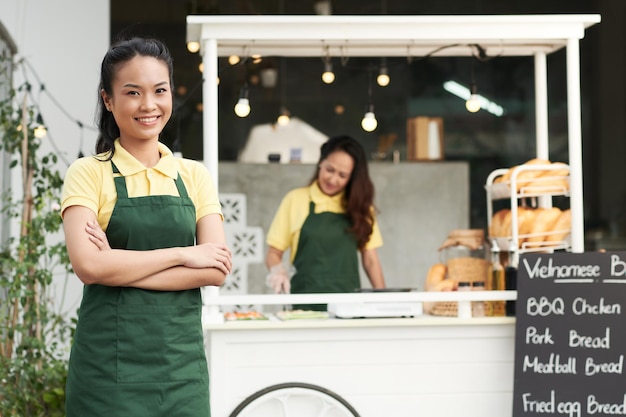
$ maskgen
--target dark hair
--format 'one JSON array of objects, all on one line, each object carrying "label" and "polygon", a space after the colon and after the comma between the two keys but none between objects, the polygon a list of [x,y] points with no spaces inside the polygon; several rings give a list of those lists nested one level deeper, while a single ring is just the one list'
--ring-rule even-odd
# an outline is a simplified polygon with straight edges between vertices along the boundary
[{"label": "dark hair", "polygon": [[120,135],[119,128],[111,112],[107,111],[101,92],[103,89],[108,96],[112,96],[112,84],[120,65],[138,56],[147,57],[153,57],[166,63],[169,72],[171,89],[173,89],[173,60],[166,45],[159,40],[151,38],[134,37],[129,39],[118,41],[111,46],[105,55],[101,63],[100,82],[98,90],[98,102],[96,116],[99,133],[96,145],[96,153],[109,152],[108,159],[113,158],[114,148],[114,142]]},{"label": "dark hair", "polygon": [[358,141],[349,136],[342,135],[332,137],[321,146],[321,152],[316,171],[311,181],[312,184],[318,177],[321,162],[334,152],[341,151],[345,152],[353,158],[354,166],[350,178],[346,186],[342,203],[351,222],[351,226],[348,231],[354,234],[359,249],[363,249],[369,240],[373,229],[374,218],[373,213],[374,187],[369,175],[366,153]]}]

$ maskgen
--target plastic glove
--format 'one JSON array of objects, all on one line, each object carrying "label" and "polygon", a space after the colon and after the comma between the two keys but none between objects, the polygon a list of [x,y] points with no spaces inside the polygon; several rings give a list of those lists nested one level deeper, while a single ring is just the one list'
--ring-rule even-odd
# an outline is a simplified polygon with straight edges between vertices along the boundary
[{"label": "plastic glove", "polygon": [[287,267],[281,263],[282,264],[277,264],[271,267],[269,273],[266,278],[266,282],[267,286],[271,288],[275,293],[283,293],[287,294],[290,293],[290,281],[295,272],[295,268],[293,266]]}]

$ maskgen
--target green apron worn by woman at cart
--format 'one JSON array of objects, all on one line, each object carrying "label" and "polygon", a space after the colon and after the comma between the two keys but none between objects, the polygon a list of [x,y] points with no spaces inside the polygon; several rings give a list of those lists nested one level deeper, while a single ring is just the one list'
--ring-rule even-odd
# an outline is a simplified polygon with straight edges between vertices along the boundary
[{"label": "green apron worn by woman at cart", "polygon": [[102,61],[99,109],[99,136],[96,146],[97,155],[76,160],[68,169],[64,180],[62,211],[67,248],[75,273],[85,285],[70,357],[66,390],[66,417],[210,417],[209,378],[203,344],[200,286],[221,285],[232,267],[230,250],[226,246],[220,204],[208,170],[200,163],[175,157],[167,147],[159,142],[159,135],[172,115],[172,61],[166,46],[154,39],[133,38],[112,45]]},{"label": "green apron worn by woman at cart", "polygon": [[[266,238],[268,246],[266,265],[270,271],[267,277],[267,283],[275,293],[330,293],[353,292],[360,287],[358,256],[360,252],[363,267],[373,288],[385,288],[385,281],[376,247],[382,246],[382,240],[375,216],[373,203],[374,187],[369,176],[365,152],[356,140],[347,136],[338,136],[329,139],[321,148],[320,159],[310,185],[292,190],[284,197],[274,217]],[[326,310],[326,305],[296,305],[294,309]],[[283,262],[284,251],[290,249],[290,262]],[[291,277],[292,269],[296,273]]]}]

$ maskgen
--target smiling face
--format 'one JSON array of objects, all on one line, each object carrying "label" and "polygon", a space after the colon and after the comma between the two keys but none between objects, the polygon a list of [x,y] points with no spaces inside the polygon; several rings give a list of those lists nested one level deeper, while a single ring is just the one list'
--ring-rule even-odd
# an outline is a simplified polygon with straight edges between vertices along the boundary
[{"label": "smiling face", "polygon": [[349,154],[341,150],[337,150],[329,154],[328,157],[321,161],[319,165],[317,180],[320,188],[324,193],[330,196],[334,196],[345,189],[351,177],[354,166],[354,160]]},{"label": "smiling face", "polygon": [[143,56],[137,56],[119,66],[111,87],[112,93],[110,97],[103,91],[101,92],[107,110],[111,111],[119,128],[121,142],[156,140],[170,118],[172,113],[172,96],[169,71],[166,63],[156,58]]}]

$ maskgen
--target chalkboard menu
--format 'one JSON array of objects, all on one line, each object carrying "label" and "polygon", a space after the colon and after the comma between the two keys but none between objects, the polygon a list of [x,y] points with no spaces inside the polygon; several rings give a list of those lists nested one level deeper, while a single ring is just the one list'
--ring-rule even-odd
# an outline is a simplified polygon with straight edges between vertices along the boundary
[{"label": "chalkboard menu", "polygon": [[516,326],[513,416],[565,416],[570,417],[626,415],[626,376],[623,359],[626,354],[626,252],[598,253],[585,253],[525,254],[520,257],[517,284],[518,293]]}]

